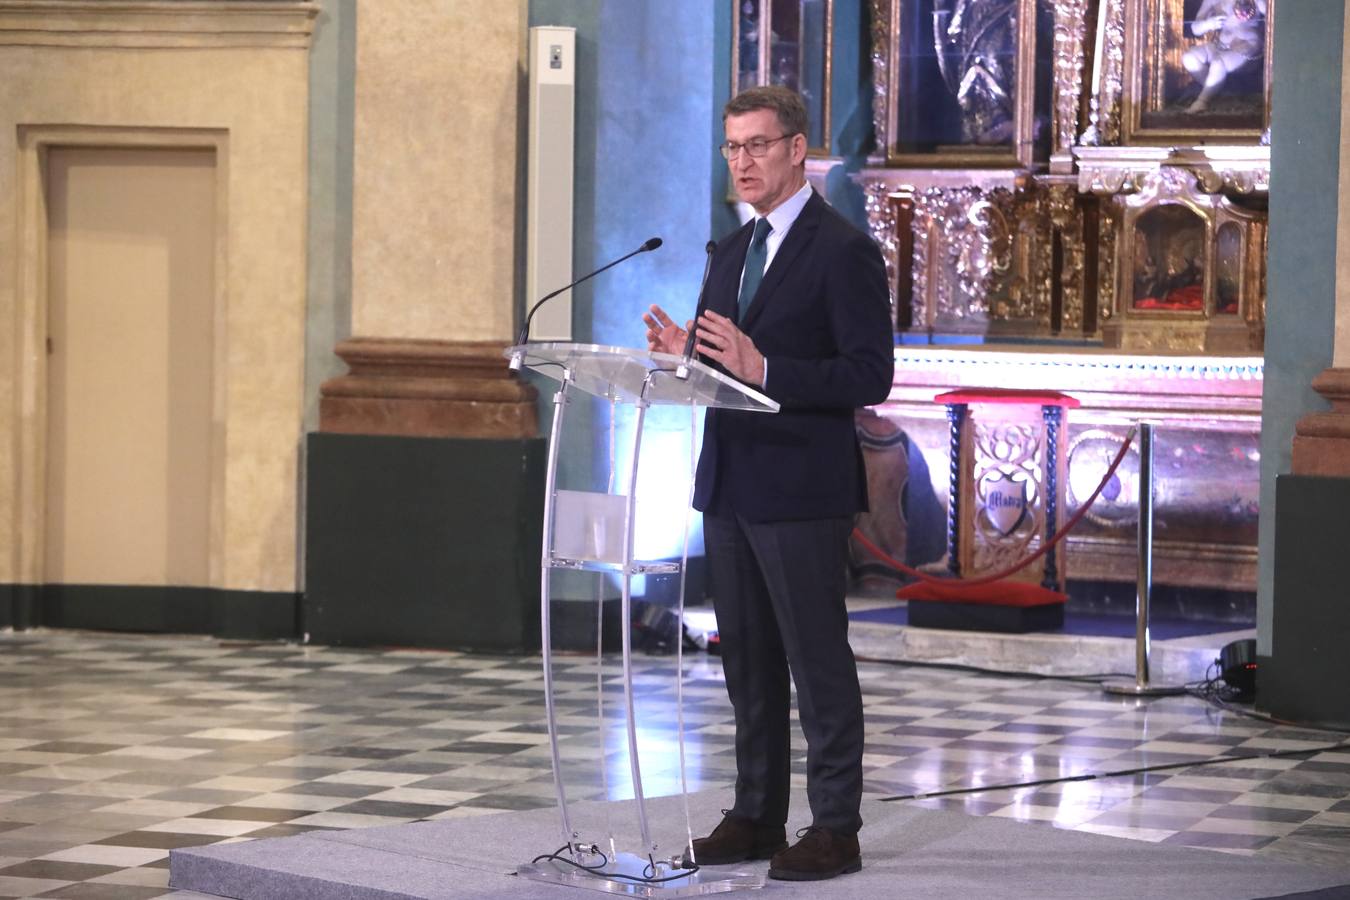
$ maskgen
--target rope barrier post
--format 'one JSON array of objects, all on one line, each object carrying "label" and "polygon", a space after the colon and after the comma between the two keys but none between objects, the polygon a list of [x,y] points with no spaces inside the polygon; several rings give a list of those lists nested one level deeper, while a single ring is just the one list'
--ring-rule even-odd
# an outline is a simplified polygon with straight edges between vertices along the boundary
[{"label": "rope barrier post", "polygon": [[1152,423],[1140,422],[1139,430],[1138,562],[1136,592],[1136,675],[1135,681],[1111,680],[1103,682],[1103,690],[1110,694],[1141,697],[1185,694],[1184,686],[1151,684],[1150,679],[1150,653],[1149,608],[1152,587],[1153,487],[1152,475],[1153,449],[1153,427]]},{"label": "rope barrier post", "polygon": [[[1059,496],[1058,475],[1058,458],[1060,427],[1065,414],[1063,408],[1057,405],[1043,405],[1042,413],[1046,431],[1045,454],[1046,489],[1045,500],[1045,541],[1049,543],[1057,531],[1058,500]],[[1046,552],[1041,586],[1049,590],[1058,591],[1062,588],[1058,572],[1055,547],[1052,543]]]},{"label": "rope barrier post", "polygon": [[965,426],[970,407],[964,403],[949,403],[946,408],[949,427],[950,460],[949,467],[949,490],[947,528],[948,558],[948,570],[952,578],[961,578],[960,556],[962,548],[960,543],[962,510],[960,491],[963,469],[963,442]]}]

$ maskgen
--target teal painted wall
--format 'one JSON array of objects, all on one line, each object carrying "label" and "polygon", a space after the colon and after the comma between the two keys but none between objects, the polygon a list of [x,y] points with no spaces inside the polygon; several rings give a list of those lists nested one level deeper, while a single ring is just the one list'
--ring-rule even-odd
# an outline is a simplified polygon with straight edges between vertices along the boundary
[{"label": "teal painted wall", "polygon": [[[726,181],[718,179],[722,165],[710,128],[729,81],[729,4],[713,0],[676,4],[636,3],[626,0],[530,0],[529,25],[571,26],[577,30],[573,274],[580,276],[658,236],[665,242],[659,250],[633,258],[573,291],[573,340],[626,347],[646,346],[641,314],[655,302],[682,319],[693,313],[703,269],[705,242],[737,225],[718,216]],[[598,486],[607,480],[610,433],[608,404],[581,402],[569,409],[562,479],[574,487]],[[688,470],[689,411],[652,410],[644,436],[643,472],[659,476],[672,465]],[[541,378],[541,425],[551,423],[553,383]],[[631,431],[621,419],[613,435],[620,456],[631,439]],[[726,33],[724,53],[717,36]],[[679,553],[671,545],[662,554]]]},{"label": "teal painted wall", "polygon": [[335,345],[351,335],[351,271],[356,12],[356,0],[321,0],[310,54],[308,276],[306,319],[304,432],[318,430],[319,385],[326,379],[344,373],[345,367],[332,351]]},{"label": "teal painted wall", "polygon": [[715,52],[713,2],[664,4],[607,0],[599,25],[597,138],[594,158],[577,155],[582,165],[593,164],[591,202],[596,223],[594,260],[605,260],[621,255],[655,234],[666,241],[661,250],[637,259],[596,280],[592,324],[599,342],[636,346],[644,341],[639,315],[651,302],[685,315],[693,312],[704,262],[714,190],[713,138],[706,129],[714,104],[714,66]]},{"label": "teal painted wall", "polygon": [[826,196],[830,203],[856,226],[866,231],[867,225],[863,192],[849,177],[863,166],[874,145],[872,109],[873,92],[871,63],[870,6],[861,0],[834,0],[832,44],[831,93],[831,154],[841,159],[841,164],[832,169],[826,182]]},{"label": "teal painted wall", "polygon": [[[344,374],[346,367],[333,351],[337,343],[350,337],[356,17],[356,0],[320,0],[309,57],[308,210],[307,233],[307,283],[304,364],[303,434],[318,431],[320,385],[329,378]],[[307,516],[305,483],[308,461],[302,442],[300,455],[300,483],[297,487],[297,547],[304,548]],[[297,588],[304,591],[304,558],[297,560]]]},{"label": "teal painted wall", "polygon": [[1341,94],[1344,0],[1319,0],[1315,3],[1295,1],[1276,4],[1274,29],[1272,135],[1265,369],[1261,443],[1261,515],[1259,527],[1258,652],[1268,656],[1272,650],[1274,591],[1275,477],[1290,472],[1292,440],[1296,422],[1305,414],[1328,406],[1309,386],[1312,379],[1332,363],[1335,316],[1335,282]]}]

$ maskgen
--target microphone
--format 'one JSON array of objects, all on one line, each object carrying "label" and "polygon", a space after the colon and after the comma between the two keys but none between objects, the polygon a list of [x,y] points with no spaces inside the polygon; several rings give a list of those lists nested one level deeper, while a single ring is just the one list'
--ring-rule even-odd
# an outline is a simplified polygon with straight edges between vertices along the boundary
[{"label": "microphone", "polygon": [[[661,237],[652,237],[643,243],[640,247],[572,282],[544,296],[531,307],[519,332],[516,342],[517,349],[524,346],[527,342],[530,323],[533,316],[543,303],[554,297],[640,253],[655,250],[663,244]],[[511,356],[509,366],[510,371],[519,371],[523,362],[524,350],[518,349]]]},{"label": "microphone", "polygon": [[712,257],[717,243],[710,239],[705,246],[706,259],[699,297],[697,302],[692,324],[689,330],[683,350],[683,360],[676,372],[676,377],[682,380],[687,379],[689,373],[688,364],[691,360],[696,339],[697,322],[704,308],[706,300],[706,286],[710,273]]}]

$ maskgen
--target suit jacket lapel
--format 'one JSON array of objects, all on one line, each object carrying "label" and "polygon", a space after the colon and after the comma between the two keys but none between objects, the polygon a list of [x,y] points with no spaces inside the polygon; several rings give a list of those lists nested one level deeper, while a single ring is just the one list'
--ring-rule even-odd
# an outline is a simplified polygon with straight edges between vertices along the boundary
[{"label": "suit jacket lapel", "polygon": [[735,320],[737,313],[737,302],[739,294],[741,276],[753,229],[747,224],[731,236],[724,266],[715,261],[708,288],[707,307],[722,315]]},{"label": "suit jacket lapel", "polygon": [[747,310],[744,320],[739,325],[742,331],[748,330],[759,316],[768,298],[780,284],[795,260],[808,245],[819,223],[823,199],[813,191],[811,196],[794,223],[776,253]]}]

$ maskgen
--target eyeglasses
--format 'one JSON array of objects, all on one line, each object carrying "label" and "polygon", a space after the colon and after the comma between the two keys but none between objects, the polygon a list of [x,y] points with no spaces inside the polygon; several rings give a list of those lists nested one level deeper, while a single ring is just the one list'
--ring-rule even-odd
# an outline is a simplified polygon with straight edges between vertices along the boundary
[{"label": "eyeglasses", "polygon": [[738,155],[743,150],[753,158],[763,157],[767,152],[770,145],[777,142],[795,136],[791,134],[785,134],[773,139],[755,138],[743,143],[727,141],[718,146],[725,159],[730,160]]}]

